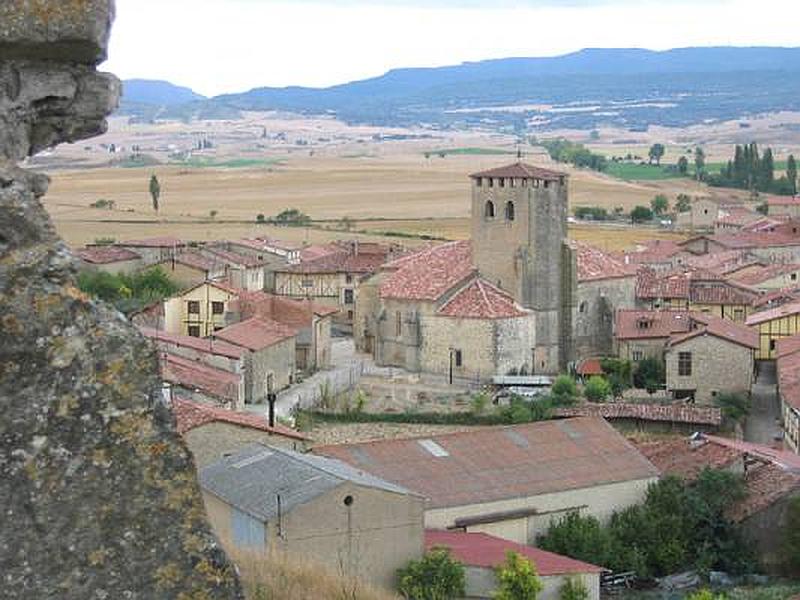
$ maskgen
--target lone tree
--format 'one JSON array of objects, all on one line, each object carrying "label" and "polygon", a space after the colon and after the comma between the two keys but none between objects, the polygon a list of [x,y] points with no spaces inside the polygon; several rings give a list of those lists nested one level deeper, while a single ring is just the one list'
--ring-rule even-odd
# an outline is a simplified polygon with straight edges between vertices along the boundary
[{"label": "lone tree", "polygon": [[651,146],[648,156],[651,163],[654,161],[660,166],[660,161],[663,156],[665,152],[665,148],[663,144],[657,143]]},{"label": "lone tree", "polygon": [[681,156],[677,162],[677,168],[678,172],[682,175],[686,175],[688,171],[688,161],[685,156]]},{"label": "lone tree", "polygon": [[695,150],[694,155],[696,178],[699,182],[702,178],[704,169],[705,169],[705,154],[702,148],[696,146]]},{"label": "lone tree", "polygon": [[152,174],[150,179],[149,186],[149,190],[152,200],[153,207],[156,212],[160,211],[159,210],[159,200],[161,191],[160,184],[156,175]]},{"label": "lone tree", "polygon": [[669,207],[669,202],[667,197],[662,194],[657,194],[651,201],[651,207],[653,212],[657,215],[661,215],[667,212]]},{"label": "lone tree", "polygon": [[653,211],[649,208],[645,206],[639,206],[634,207],[630,214],[631,221],[634,223],[646,222],[652,220],[653,216]]},{"label": "lone tree", "polygon": [[687,194],[682,193],[678,194],[675,205],[675,210],[680,213],[687,212],[691,210],[691,197]]},{"label": "lone tree", "polygon": [[787,167],[786,172],[789,182],[792,195],[797,195],[797,179],[798,173],[797,164],[794,156],[789,154],[787,161]]}]

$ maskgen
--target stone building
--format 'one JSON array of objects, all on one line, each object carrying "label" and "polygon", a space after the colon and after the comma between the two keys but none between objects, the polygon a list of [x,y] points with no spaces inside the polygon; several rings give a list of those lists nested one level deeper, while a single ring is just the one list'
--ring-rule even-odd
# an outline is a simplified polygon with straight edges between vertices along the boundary
[{"label": "stone building", "polygon": [[677,399],[691,398],[699,404],[713,404],[718,393],[731,392],[749,396],[754,379],[755,367],[754,355],[758,345],[758,332],[744,325],[704,314],[690,313],[690,328],[688,332],[671,334],[665,353],[667,390]]},{"label": "stone building", "polygon": [[207,337],[227,324],[225,315],[229,310],[229,303],[236,298],[240,292],[224,283],[211,281],[205,281],[182,292],[178,295],[163,301],[163,324],[154,328],[162,329],[166,332],[197,337]]},{"label": "stone building", "polygon": [[767,213],[770,217],[779,216],[785,216],[794,219],[800,218],[800,196],[789,197],[787,196],[772,196],[767,198]]},{"label": "stone building", "polygon": [[589,592],[585,600],[600,600],[600,575],[604,568],[530,546],[501,539],[485,533],[468,533],[460,531],[429,530],[425,532],[426,549],[443,548],[449,549],[452,557],[465,567],[465,597],[471,599],[494,599],[498,583],[495,569],[504,563],[508,552],[514,552],[529,560],[535,567],[542,589],[537,596],[537,600],[560,600],[562,588],[568,579],[580,580]]},{"label": "stone building", "polygon": [[575,261],[566,240],[567,178],[564,174],[519,163],[472,175],[472,240],[432,246],[384,264],[375,275],[359,283],[354,330],[357,349],[374,355],[378,364],[398,366],[413,371],[480,380],[513,372],[552,374],[564,369],[573,355],[573,318],[576,289]]},{"label": "stone building", "polygon": [[134,240],[128,240],[114,243],[115,247],[126,249],[134,252],[142,258],[142,266],[148,266],[156,264],[172,258],[181,252],[186,247],[186,243],[178,238],[170,236],[163,236]]},{"label": "stone building", "polygon": [[276,423],[271,425],[264,415],[248,412],[242,412],[207,405],[173,395],[170,405],[176,421],[176,430],[182,436],[193,456],[198,467],[203,467],[230,455],[235,454],[256,443],[303,451],[309,439],[297,431]]},{"label": "stone building", "polygon": [[255,256],[230,250],[220,244],[208,244],[199,251],[214,265],[224,267],[227,272],[228,284],[237,289],[252,291],[257,291],[265,289],[265,263]]},{"label": "stone building", "polygon": [[389,588],[394,586],[397,570],[422,555],[424,547],[423,514],[423,498],[401,487],[358,470],[340,461],[271,446],[254,445],[200,469],[199,478],[209,519],[223,544],[246,550],[283,553],[326,566],[333,572],[356,577]]},{"label": "stone building", "polygon": [[691,324],[688,312],[673,310],[618,310],[615,319],[615,334],[616,355],[620,358],[636,362],[649,358],[663,359],[671,335],[685,333],[690,330]]},{"label": "stone building", "polygon": [[170,258],[157,264],[172,280],[182,288],[192,288],[205,282],[214,280],[223,283],[227,283],[228,271],[226,265],[218,261],[211,260],[194,250],[187,250],[176,254]]},{"label": "stone building", "polygon": [[720,212],[718,203],[708,198],[699,198],[692,201],[690,210],[676,215],[675,228],[683,230],[696,231],[713,231]]},{"label": "stone building", "polygon": [[77,257],[80,261],[79,267],[83,269],[101,271],[113,274],[122,273],[130,274],[140,269],[142,265],[142,259],[140,255],[128,249],[105,245],[90,245],[75,252]]},{"label": "stone building", "polygon": [[649,484],[657,480],[659,473],[627,440],[602,418],[583,417],[503,427],[492,427],[463,432],[408,439],[381,440],[315,448],[314,452],[344,461],[357,468],[421,494],[426,498],[425,526],[434,529],[457,529],[468,532],[482,532],[522,544],[535,544],[537,536],[545,531],[553,519],[559,519],[572,510],[607,522],[613,513],[642,501]]},{"label": "stone building", "polygon": [[777,339],[776,351],[777,390],[781,405],[781,421],[784,434],[784,446],[795,453],[800,455],[800,335]]},{"label": "stone building", "polygon": [[800,264],[796,263],[754,264],[738,270],[731,275],[731,279],[738,283],[763,292],[768,292],[796,287],[800,286]]},{"label": "stone building", "polygon": [[575,257],[577,278],[576,312],[573,319],[574,327],[574,352],[573,359],[578,360],[589,357],[611,355],[614,345],[613,327],[616,310],[634,308],[637,276],[635,267],[612,255],[601,250],[583,243],[571,241],[570,246]]}]

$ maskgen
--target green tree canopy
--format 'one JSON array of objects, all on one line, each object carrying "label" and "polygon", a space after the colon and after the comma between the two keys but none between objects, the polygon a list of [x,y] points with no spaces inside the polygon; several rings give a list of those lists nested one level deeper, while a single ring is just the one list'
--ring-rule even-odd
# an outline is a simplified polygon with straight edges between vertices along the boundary
[{"label": "green tree canopy", "polygon": [[788,181],[789,181],[791,192],[793,195],[797,194],[797,182],[798,172],[796,160],[793,155],[789,155],[787,162],[787,167],[786,172]]},{"label": "green tree canopy", "polygon": [[569,402],[577,396],[577,387],[573,378],[565,373],[556,378],[551,388],[551,394],[558,402]]},{"label": "green tree canopy", "polygon": [[397,573],[398,583],[398,590],[403,597],[408,600],[452,600],[463,597],[465,593],[465,570],[462,564],[452,558],[448,549],[444,548],[432,548],[420,560],[411,560],[406,567],[399,569]]},{"label": "green tree canopy", "polygon": [[691,210],[691,197],[687,194],[682,193],[678,194],[675,205],[675,210],[680,213],[687,212]]},{"label": "green tree canopy", "polygon": [[156,175],[152,173],[149,183],[149,192],[151,196],[153,208],[157,213],[159,210],[159,201],[161,193],[161,187],[158,179]]},{"label": "green tree canopy", "polygon": [[497,589],[494,595],[495,600],[535,600],[543,588],[543,585],[539,579],[534,565],[530,560],[513,551],[508,551],[506,555],[506,559],[504,563],[496,568],[495,572],[498,583]]},{"label": "green tree canopy", "polygon": [[649,208],[645,206],[637,206],[630,212],[631,221],[634,223],[639,223],[653,220],[653,211]]},{"label": "green tree canopy", "polygon": [[660,143],[656,143],[651,146],[648,154],[650,162],[655,161],[657,165],[660,165],[661,158],[665,155],[665,149],[664,145]]},{"label": "green tree canopy", "polygon": [[667,212],[669,208],[669,202],[667,196],[663,194],[657,194],[651,201],[651,207],[653,212],[657,215],[661,215]]},{"label": "green tree canopy", "polygon": [[584,394],[587,400],[591,402],[603,402],[611,395],[612,391],[610,383],[603,377],[595,375],[591,377],[584,387]]},{"label": "green tree canopy", "polygon": [[677,168],[678,172],[682,175],[686,175],[688,171],[688,160],[685,156],[681,156],[677,162]]}]

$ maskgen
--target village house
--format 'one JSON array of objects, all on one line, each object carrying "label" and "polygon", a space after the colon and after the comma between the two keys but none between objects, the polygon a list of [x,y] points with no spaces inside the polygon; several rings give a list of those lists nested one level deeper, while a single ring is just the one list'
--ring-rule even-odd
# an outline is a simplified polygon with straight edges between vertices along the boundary
[{"label": "village house", "polygon": [[128,240],[114,243],[115,247],[126,249],[136,253],[142,258],[142,266],[151,266],[172,258],[186,247],[186,243],[179,239],[171,236],[162,236],[136,240]]},{"label": "village house", "polygon": [[606,356],[612,354],[614,341],[613,330],[614,316],[617,310],[634,308],[637,279],[636,267],[630,265],[610,254],[583,243],[571,241],[570,246],[575,258],[577,277],[576,313],[574,319],[574,358],[579,359],[594,356]]},{"label": "village house", "polygon": [[229,309],[229,303],[237,297],[240,292],[226,284],[214,281],[205,281],[184,291],[177,295],[164,301],[163,306],[163,326],[155,328],[171,333],[199,337],[206,337],[221,329],[227,324],[225,316]]},{"label": "village house", "polygon": [[603,419],[586,417],[532,423],[523,425],[496,427],[407,439],[378,440],[370,442],[316,447],[313,452],[344,461],[357,468],[425,496],[425,527],[432,529],[458,529],[468,532],[481,532],[522,544],[535,544],[536,539],[552,522],[574,510],[607,522],[614,511],[622,510],[643,500],[647,488],[659,475],[658,470]]},{"label": "village house", "polygon": [[207,281],[215,280],[225,284],[228,274],[227,268],[224,263],[211,260],[196,250],[188,250],[174,254],[174,256],[157,264],[180,288],[185,289],[194,287]]},{"label": "village house", "polygon": [[696,198],[691,203],[690,210],[683,212],[677,213],[674,225],[676,229],[692,231],[713,231],[715,223],[719,217],[720,209],[717,202],[709,198]]},{"label": "village house", "polygon": [[620,358],[637,362],[649,357],[663,360],[670,337],[674,334],[688,333],[692,327],[688,311],[668,310],[629,310],[621,309],[616,312],[614,335],[616,347],[615,354]]},{"label": "village house", "polygon": [[758,346],[758,332],[742,324],[700,313],[689,313],[690,331],[673,333],[668,340],[665,356],[667,389],[675,399],[690,399],[699,404],[712,405],[718,393],[729,392],[749,396],[754,377],[754,356]]},{"label": "village house", "polygon": [[655,239],[636,243],[634,249],[621,253],[623,264],[634,266],[646,266],[657,272],[670,271],[683,265],[692,255],[672,240]]},{"label": "village house", "polygon": [[80,262],[80,268],[114,274],[122,273],[129,274],[139,270],[143,264],[141,256],[132,250],[109,245],[91,245],[76,251],[75,253]]},{"label": "village house", "polygon": [[302,245],[289,242],[278,241],[265,238],[243,238],[216,242],[213,246],[255,259],[262,265],[264,272],[264,290],[274,292],[275,280],[275,272],[289,264],[294,264],[299,261],[300,252]]},{"label": "village house", "polygon": [[509,541],[484,533],[468,533],[460,531],[445,531],[427,529],[425,533],[425,549],[444,548],[449,550],[452,557],[463,565],[465,570],[465,599],[494,599],[497,586],[496,568],[504,564],[508,552],[514,552],[529,560],[535,567],[542,589],[537,596],[537,600],[559,600],[562,588],[570,579],[580,581],[585,587],[588,593],[585,600],[600,600],[600,575],[604,568],[530,546]]},{"label": "village house", "polygon": [[201,248],[201,253],[214,264],[224,266],[227,270],[228,284],[235,288],[243,290],[256,291],[265,289],[265,266],[263,261],[251,255],[239,253],[228,249],[221,245],[213,244],[207,244]]},{"label": "village house", "polygon": [[747,320],[746,324],[758,331],[759,339],[759,346],[755,356],[755,360],[774,360],[777,356],[777,344],[780,339],[790,337],[800,333],[800,301],[794,301],[769,309],[754,313]]},{"label": "village house", "polygon": [[800,457],[792,453],[761,445],[705,434],[698,434],[690,438],[667,440],[654,440],[638,443],[639,449],[665,474],[675,475],[690,481],[695,479],[704,468],[723,469],[743,476],[746,495],[743,500],[728,508],[727,516],[741,527],[745,537],[754,545],[760,561],[770,573],[781,572],[781,544],[786,523],[787,508],[790,501],[800,495]]},{"label": "village house", "polygon": [[185,358],[179,355],[166,352],[161,352],[159,358],[161,379],[164,383],[169,385],[170,393],[177,393],[196,401],[213,405],[220,405],[234,409],[242,407],[245,402],[245,381],[243,372],[234,372],[211,366],[202,362]]},{"label": "village house", "polygon": [[730,275],[730,279],[738,283],[763,292],[766,292],[800,286],[800,263],[778,263],[765,265],[755,264],[738,270]]},{"label": "village house", "polygon": [[246,350],[244,355],[245,367],[244,373],[245,395],[249,402],[258,403],[266,402],[268,395],[286,388],[294,382],[296,370],[295,330],[276,321],[259,317],[252,317],[218,330],[213,334],[214,338],[242,348]]},{"label": "village house", "polygon": [[372,354],[380,365],[398,366],[408,370],[476,380],[489,380],[492,376],[512,373],[553,374],[565,369],[573,354],[573,318],[577,288],[574,257],[566,242],[567,175],[519,163],[472,174],[471,240],[429,247],[390,262],[359,285],[356,307],[354,336],[358,350]]},{"label": "village house", "polygon": [[357,241],[333,243],[327,247],[328,252],[312,253],[307,249],[300,253],[302,258],[297,264],[290,264],[274,269],[274,290],[276,294],[302,299],[310,299],[339,310],[334,316],[334,324],[345,331],[352,331],[358,285],[361,280],[377,271],[379,267],[390,259],[398,249],[384,245],[370,242],[361,242]]},{"label": "village house", "polygon": [[270,424],[269,420],[260,414],[226,409],[192,401],[173,394],[170,405],[176,420],[176,430],[181,435],[192,454],[199,469],[238,452],[255,443],[303,451],[309,439],[295,430],[276,423]]},{"label": "village house", "polygon": [[259,552],[279,552],[328,567],[333,572],[356,577],[387,588],[394,587],[397,570],[422,555],[424,549],[423,498],[401,487],[358,470],[340,461],[277,447],[255,444],[200,469],[199,480],[209,520],[223,544],[234,548]]},{"label": "village house", "polygon": [[800,335],[777,339],[776,349],[777,390],[781,405],[781,419],[784,436],[784,445],[796,454],[800,454]]},{"label": "village house", "polygon": [[766,199],[767,209],[767,213],[770,217],[779,216],[785,216],[794,219],[800,218],[800,196],[788,197],[790,196],[771,196]]},{"label": "village house", "polygon": [[[718,217],[714,224],[714,233],[729,233],[739,231],[759,223],[762,225],[766,218],[759,213],[753,211],[742,205],[721,205],[719,211]],[[771,224],[778,224],[779,221],[770,218]]]},{"label": "village house", "polygon": [[737,232],[703,235],[694,237],[679,243],[682,248],[691,253],[697,255],[713,253],[728,250],[747,250],[754,256],[769,262],[800,262],[800,224],[795,221],[786,221],[776,225],[770,225],[754,231],[745,228]]}]

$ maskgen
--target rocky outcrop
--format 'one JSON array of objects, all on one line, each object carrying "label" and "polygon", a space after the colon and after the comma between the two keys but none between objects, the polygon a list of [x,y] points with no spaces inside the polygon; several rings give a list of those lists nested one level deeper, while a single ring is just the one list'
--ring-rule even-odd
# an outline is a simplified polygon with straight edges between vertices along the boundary
[{"label": "rocky outcrop", "polygon": [[171,411],[162,402],[156,355],[152,347],[113,309],[87,298],[76,288],[73,258],[56,234],[39,200],[47,188],[47,177],[20,170],[15,162],[53,144],[86,138],[105,130],[105,117],[119,100],[119,82],[113,76],[96,72],[95,65],[104,57],[114,5],[110,0],[6,0],[0,4],[0,596],[11,598],[149,599],[160,598],[199,599],[241,598],[236,573],[212,536],[205,517],[191,457],[175,431]]}]

